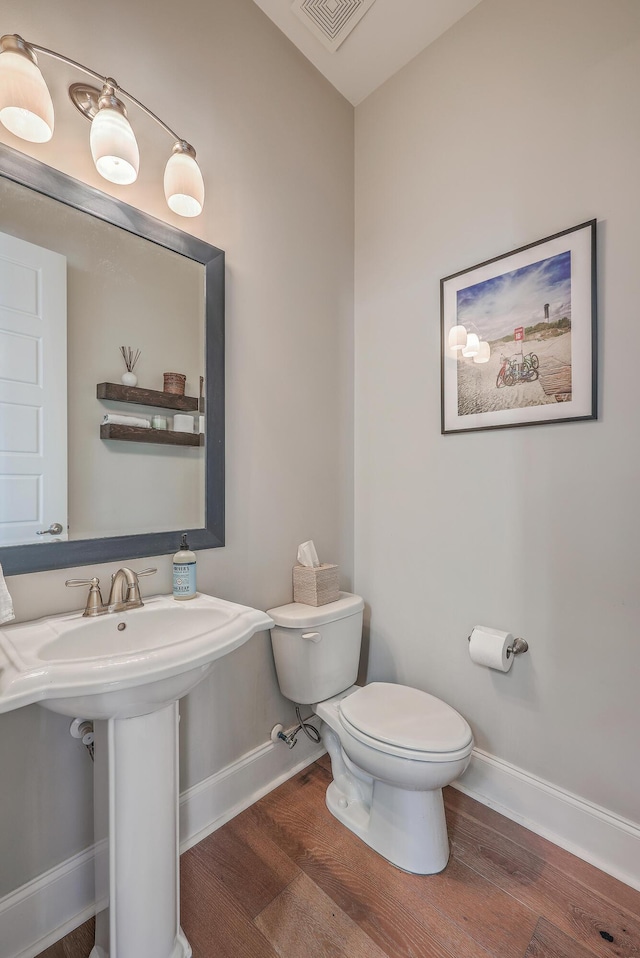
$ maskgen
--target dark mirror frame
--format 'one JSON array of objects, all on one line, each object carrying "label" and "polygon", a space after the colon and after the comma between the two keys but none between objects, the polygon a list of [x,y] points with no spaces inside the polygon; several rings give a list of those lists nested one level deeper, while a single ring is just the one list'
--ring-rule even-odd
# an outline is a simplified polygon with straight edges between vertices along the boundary
[{"label": "dark mirror frame", "polygon": [[166,248],[203,265],[205,270],[205,528],[49,543],[0,547],[0,561],[5,575],[31,573],[60,568],[174,553],[179,546],[181,532],[188,532],[190,548],[196,550],[224,546],[225,441],[224,390],[224,297],[225,263],[223,251],[189,234],[183,232],[38,161],[0,143],[0,176],[17,183]]}]

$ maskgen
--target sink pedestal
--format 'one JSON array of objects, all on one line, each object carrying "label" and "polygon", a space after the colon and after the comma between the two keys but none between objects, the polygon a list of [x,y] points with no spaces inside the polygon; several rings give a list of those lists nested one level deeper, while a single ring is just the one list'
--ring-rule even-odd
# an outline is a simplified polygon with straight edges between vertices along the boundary
[{"label": "sink pedestal", "polygon": [[96,723],[95,771],[96,865],[96,900],[107,905],[96,915],[96,939],[90,958],[189,958],[193,952],[179,924],[178,742],[178,703],[174,702],[164,708],[134,718],[116,718]]}]

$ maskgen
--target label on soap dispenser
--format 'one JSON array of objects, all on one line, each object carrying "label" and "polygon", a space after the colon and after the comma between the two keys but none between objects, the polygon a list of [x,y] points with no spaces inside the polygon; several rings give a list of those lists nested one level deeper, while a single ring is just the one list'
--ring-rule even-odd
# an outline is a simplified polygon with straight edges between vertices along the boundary
[{"label": "label on soap dispenser", "polygon": [[188,563],[174,563],[173,568],[173,595],[177,597],[188,597],[196,595],[196,562]]}]

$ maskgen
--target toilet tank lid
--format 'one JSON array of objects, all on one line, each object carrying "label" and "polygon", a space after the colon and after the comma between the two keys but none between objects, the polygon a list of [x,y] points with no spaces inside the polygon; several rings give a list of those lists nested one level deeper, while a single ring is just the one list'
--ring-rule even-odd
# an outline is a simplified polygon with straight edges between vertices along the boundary
[{"label": "toilet tank lid", "polygon": [[268,611],[276,626],[291,628],[311,628],[326,624],[361,612],[364,607],[364,600],[359,596],[340,591],[338,600],[316,607],[300,603],[290,603]]}]

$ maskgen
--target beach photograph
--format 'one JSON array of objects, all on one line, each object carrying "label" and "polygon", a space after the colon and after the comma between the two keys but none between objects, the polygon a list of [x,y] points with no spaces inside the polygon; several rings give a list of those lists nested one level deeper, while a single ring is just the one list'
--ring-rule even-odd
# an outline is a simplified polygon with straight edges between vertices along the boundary
[{"label": "beach photograph", "polygon": [[474,355],[465,355],[466,348],[457,352],[457,408],[459,416],[572,401],[571,301],[571,250],[566,251],[458,290],[456,296],[456,322],[478,337],[479,341],[489,343],[489,361],[477,362]]}]

